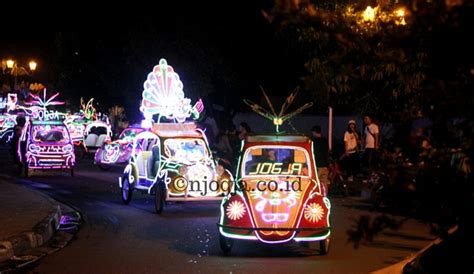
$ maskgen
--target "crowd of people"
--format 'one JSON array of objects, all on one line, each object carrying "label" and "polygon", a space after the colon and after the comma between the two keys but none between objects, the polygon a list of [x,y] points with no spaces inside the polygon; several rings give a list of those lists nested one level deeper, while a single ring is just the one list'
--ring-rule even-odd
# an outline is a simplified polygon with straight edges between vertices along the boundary
[{"label": "crowd of people", "polygon": [[[359,173],[362,169],[367,173],[372,172],[375,168],[377,161],[378,153],[380,146],[380,130],[378,125],[374,123],[372,118],[368,114],[364,118],[364,128],[362,133],[358,131],[358,127],[355,120],[348,121],[347,129],[343,136],[344,142],[344,154],[340,158],[344,164],[344,168],[347,172],[347,181],[353,181],[355,175]],[[235,171],[235,165],[237,160],[241,142],[248,135],[253,132],[247,123],[243,122],[239,125],[239,129],[232,127],[227,128],[216,136],[213,149],[220,163],[230,170]],[[318,174],[320,181],[329,187],[329,173],[331,153],[329,147],[327,138],[325,138],[320,125],[314,125],[311,129],[310,137],[313,141],[315,154],[314,156],[318,170]]]}]

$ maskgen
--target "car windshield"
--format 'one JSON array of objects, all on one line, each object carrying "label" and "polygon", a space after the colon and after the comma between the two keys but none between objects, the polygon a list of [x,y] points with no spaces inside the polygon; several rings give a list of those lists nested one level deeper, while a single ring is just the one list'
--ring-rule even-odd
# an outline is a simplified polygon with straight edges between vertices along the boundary
[{"label": "car windshield", "polygon": [[107,128],[108,127],[99,125],[97,126],[92,126],[89,130],[89,134],[104,135],[108,134],[107,133]]},{"label": "car windshield", "polygon": [[182,163],[191,162],[195,162],[208,159],[209,156],[206,144],[202,139],[167,139],[164,143],[165,154],[172,160]]},{"label": "car windshield", "polygon": [[242,172],[244,176],[260,176],[273,175],[280,176],[278,175],[287,176],[310,176],[310,170],[308,169],[309,163],[308,155],[304,149],[296,147],[266,146],[255,146],[247,149],[244,155]]},{"label": "car windshield", "polygon": [[70,139],[69,138],[67,127],[63,125],[34,125],[32,129],[32,134],[35,143],[68,143]]}]

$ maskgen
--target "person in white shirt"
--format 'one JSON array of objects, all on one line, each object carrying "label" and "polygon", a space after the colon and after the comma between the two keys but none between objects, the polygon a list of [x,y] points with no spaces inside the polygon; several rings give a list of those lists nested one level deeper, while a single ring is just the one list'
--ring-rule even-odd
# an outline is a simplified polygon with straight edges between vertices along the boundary
[{"label": "person in white shirt", "polygon": [[364,124],[366,125],[364,129],[364,133],[365,147],[364,157],[366,161],[369,172],[372,172],[375,166],[376,160],[377,162],[376,156],[376,152],[379,148],[379,128],[375,123],[374,125],[372,118],[368,115],[364,115]]},{"label": "person in white shirt", "polygon": [[347,130],[344,135],[345,155],[346,162],[347,166],[347,171],[349,176],[347,181],[353,181],[353,177],[358,170],[359,164],[359,157],[358,150],[360,142],[359,134],[357,133],[357,129],[355,120],[349,120]]}]

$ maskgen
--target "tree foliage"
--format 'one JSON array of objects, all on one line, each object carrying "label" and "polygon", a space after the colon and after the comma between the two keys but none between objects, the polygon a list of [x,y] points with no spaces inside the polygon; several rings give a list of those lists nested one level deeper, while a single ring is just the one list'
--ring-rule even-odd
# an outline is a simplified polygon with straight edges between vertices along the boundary
[{"label": "tree foliage", "polygon": [[[472,10],[472,5],[458,1],[451,6],[441,3],[426,3],[422,1],[400,4],[394,4],[384,0],[378,4],[365,1],[342,1],[337,4],[331,1],[289,1],[281,0],[275,2],[273,9],[262,14],[274,25],[280,38],[286,41],[295,56],[303,61],[306,73],[302,77],[302,85],[307,92],[312,94],[317,103],[324,106],[330,105],[339,109],[360,114],[369,112],[386,121],[405,121],[417,115],[426,108],[426,99],[437,97],[431,94],[435,92],[440,93],[439,80],[444,81],[446,68],[438,67],[434,64],[439,55],[433,42],[442,35],[445,30],[461,30],[466,18],[461,11],[465,9]],[[377,9],[374,21],[361,19],[365,8],[370,4]],[[458,75],[451,79],[470,78],[470,67],[460,64],[452,64],[463,75]],[[473,84],[467,80],[462,84],[466,87]],[[428,107],[433,108],[433,100]]]}]

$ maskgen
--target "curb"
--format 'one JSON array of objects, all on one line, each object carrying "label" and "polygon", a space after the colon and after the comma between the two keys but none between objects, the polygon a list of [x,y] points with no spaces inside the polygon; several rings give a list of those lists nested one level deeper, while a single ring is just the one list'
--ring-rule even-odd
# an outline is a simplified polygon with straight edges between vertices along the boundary
[{"label": "curb", "polygon": [[54,203],[56,210],[50,214],[32,228],[32,231],[27,231],[0,241],[0,263],[8,260],[13,257],[26,253],[28,250],[42,246],[50,240],[55,234],[58,231],[62,214],[59,204]]},{"label": "curb", "polygon": [[[23,232],[0,241],[0,264],[14,257],[21,255],[34,248],[40,247],[52,239],[60,227],[62,214],[61,207],[58,202],[46,195],[35,190],[36,192],[50,201],[54,207],[54,210],[50,211],[48,215],[41,221],[34,226],[31,231]],[[0,176],[5,179],[13,179],[17,180],[18,178],[2,175]]]}]

